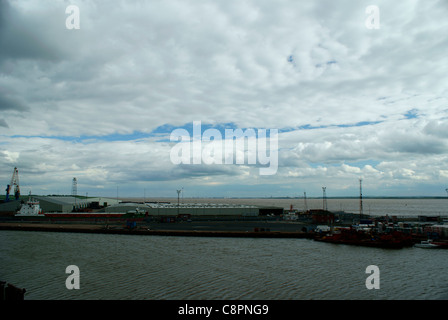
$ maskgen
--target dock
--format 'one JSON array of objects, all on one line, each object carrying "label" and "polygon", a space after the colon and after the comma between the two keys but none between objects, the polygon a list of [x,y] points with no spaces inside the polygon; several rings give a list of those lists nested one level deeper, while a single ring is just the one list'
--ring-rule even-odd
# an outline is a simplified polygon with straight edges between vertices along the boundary
[{"label": "dock", "polygon": [[154,230],[144,226],[133,228],[129,228],[113,226],[109,226],[94,224],[57,224],[10,222],[5,223],[0,223],[0,230],[30,231],[53,232],[87,233],[106,234],[138,235],[157,236],[173,236],[196,237],[223,237],[266,238],[304,238],[313,239],[313,233],[298,231],[272,231],[268,228],[256,228],[252,231],[236,230],[200,230],[174,229]]}]

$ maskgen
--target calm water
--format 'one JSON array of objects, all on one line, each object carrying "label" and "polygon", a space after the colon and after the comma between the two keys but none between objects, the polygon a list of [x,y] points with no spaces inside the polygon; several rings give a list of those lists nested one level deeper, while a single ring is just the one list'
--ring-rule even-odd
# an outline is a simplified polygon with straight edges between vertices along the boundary
[{"label": "calm water", "polygon": [[[0,255],[0,279],[27,289],[25,299],[183,299],[259,299],[276,300],[303,299],[448,299],[448,251],[413,248],[391,250],[327,244],[305,239],[256,239],[171,237],[83,234],[7,231],[0,231],[1,250]],[[64,286],[68,275],[64,272],[68,265],[77,265],[80,270],[80,290],[69,290]],[[377,265],[380,270],[380,289],[368,290],[364,284],[368,276],[365,272],[367,265]]]},{"label": "calm water", "polygon": [[[363,201],[363,213],[382,216],[387,214],[400,216],[437,215],[448,216],[448,198],[431,199],[427,198],[419,199],[412,198],[394,199],[377,199],[365,198]],[[250,199],[193,199],[187,198],[182,201],[186,203],[197,202],[211,202],[227,204],[229,203],[238,204],[258,205],[263,206],[277,206],[289,209],[292,204],[294,209],[305,210],[305,203],[304,199],[274,199],[276,198]],[[344,211],[348,212],[359,213],[360,204],[358,199],[354,198],[350,199],[336,199],[332,198],[327,200],[327,208],[331,211]],[[322,199],[311,198],[306,200],[308,209],[322,209],[323,205]],[[150,199],[146,198],[147,201],[169,201],[177,203],[177,199]],[[143,198],[138,200],[143,201]]]},{"label": "calm water", "polygon": [[[294,300],[323,299],[448,299],[448,250],[433,250],[414,248],[391,250],[327,244],[304,239],[260,239],[167,237],[4,231],[0,231],[0,279],[27,289],[25,299],[165,299],[169,300],[204,299]],[[383,215],[448,215],[447,199],[364,199],[364,213]],[[218,203],[239,203],[287,207],[291,204],[300,210],[304,205],[303,199],[216,199]],[[355,199],[328,199],[328,209],[359,212],[359,201]],[[68,265],[77,265],[80,270],[80,290],[68,290],[64,284],[68,276],[64,271]],[[380,271],[380,289],[368,290],[365,285],[368,276],[365,272],[368,265],[377,265]],[[322,200],[308,199],[308,208],[321,208]],[[188,199],[184,202],[197,202],[210,200]]]}]

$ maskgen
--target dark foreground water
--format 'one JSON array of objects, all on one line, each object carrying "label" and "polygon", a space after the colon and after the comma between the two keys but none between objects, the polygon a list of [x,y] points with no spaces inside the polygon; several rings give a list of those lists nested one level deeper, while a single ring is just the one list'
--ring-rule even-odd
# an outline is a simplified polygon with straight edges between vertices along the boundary
[{"label": "dark foreground water", "polygon": [[[396,250],[358,247],[321,243],[305,239],[202,238],[61,233],[15,231],[0,231],[0,279],[27,289],[25,299],[183,299],[247,299],[266,300],[350,299],[448,299],[448,250],[435,250],[416,248]],[[65,268],[70,265],[77,265],[80,271],[80,290],[67,290]],[[379,282],[380,289],[366,289],[366,267],[375,264],[380,270]]]}]

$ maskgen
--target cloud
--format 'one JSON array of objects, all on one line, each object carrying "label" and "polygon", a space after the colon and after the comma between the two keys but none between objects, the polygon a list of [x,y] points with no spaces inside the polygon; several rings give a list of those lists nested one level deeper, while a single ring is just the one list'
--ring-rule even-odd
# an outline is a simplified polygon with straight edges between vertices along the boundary
[{"label": "cloud", "polygon": [[9,127],[5,120],[4,119],[0,119],[0,126],[2,127],[9,128]]},{"label": "cloud", "polygon": [[[113,4],[100,0],[78,3],[81,21],[79,30],[66,30],[66,1],[0,1],[0,164],[6,173],[11,165],[19,165],[36,185],[45,183],[45,190],[53,189],[76,176],[84,183],[99,186],[118,184],[131,189],[151,181],[159,181],[163,188],[189,181],[199,188],[204,183],[234,190],[236,186],[249,185],[262,194],[272,185],[281,193],[284,185],[313,185],[317,190],[324,181],[329,187],[355,184],[359,176],[374,180],[370,186],[381,193],[381,185],[436,180],[440,185],[446,182],[443,165],[447,155],[447,70],[446,58],[448,22],[445,18],[447,2],[434,0],[397,3],[378,1],[382,26],[377,31],[365,28],[367,1],[221,1],[118,1]],[[221,128],[279,129],[279,170],[274,177],[260,177],[256,166],[175,166],[169,160],[169,133],[176,128],[188,128],[195,121],[201,121],[203,126]],[[15,159],[7,155],[20,154]]]},{"label": "cloud", "polygon": [[[57,10],[53,6],[49,6],[49,3],[43,3],[42,7],[37,6],[27,9],[25,3],[16,3],[14,5],[7,1],[1,1],[0,6],[0,46],[2,49],[0,52],[0,61],[8,59],[18,60],[25,59],[34,59],[46,61],[56,60],[60,56],[59,47],[52,36],[58,19],[46,19],[53,14],[57,14]],[[47,36],[42,37],[43,33]]]},{"label": "cloud", "polygon": [[0,90],[0,111],[8,111],[6,110],[16,111],[20,112],[29,110],[29,109],[23,102],[16,98],[8,96],[9,95],[3,94]]}]

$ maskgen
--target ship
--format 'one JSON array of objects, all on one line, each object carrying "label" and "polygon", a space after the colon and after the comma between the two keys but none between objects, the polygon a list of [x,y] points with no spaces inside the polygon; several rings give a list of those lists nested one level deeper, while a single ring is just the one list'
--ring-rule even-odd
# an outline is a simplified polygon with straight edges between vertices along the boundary
[{"label": "ship", "polygon": [[406,247],[410,247],[414,244],[411,237],[408,235],[398,231],[393,231],[389,233],[374,233],[357,230],[351,228],[349,229],[342,229],[337,232],[325,235],[317,235],[314,240],[328,243],[352,245],[381,248],[400,249]]},{"label": "ship", "polygon": [[125,215],[125,213],[99,212],[84,211],[72,212],[45,212],[41,209],[39,201],[31,198],[31,191],[27,202],[22,204],[20,209],[15,215],[15,217],[32,217],[63,218],[112,218],[121,217]]},{"label": "ship", "polygon": [[434,249],[448,249],[448,242],[444,241],[435,241],[431,239],[427,239],[429,240],[422,241],[419,243],[415,244],[415,247],[421,248]]},{"label": "ship", "polygon": [[38,200],[33,200],[31,197],[31,191],[27,202],[22,204],[20,209],[17,214],[14,215],[17,217],[41,217],[45,216],[41,208],[40,209],[40,204]]}]

